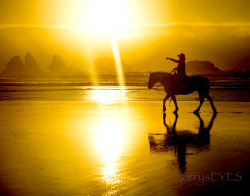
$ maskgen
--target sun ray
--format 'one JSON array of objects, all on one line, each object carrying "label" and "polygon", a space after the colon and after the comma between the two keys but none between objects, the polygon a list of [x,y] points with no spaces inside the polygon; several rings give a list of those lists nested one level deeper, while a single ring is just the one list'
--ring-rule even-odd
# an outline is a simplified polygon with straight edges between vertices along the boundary
[{"label": "sun ray", "polygon": [[[88,9],[86,14],[87,16],[87,23],[90,28],[109,35],[109,40],[111,44],[113,56],[115,62],[117,75],[118,77],[118,82],[121,87],[124,87],[125,81],[124,82],[124,77],[120,53],[117,41],[116,34],[117,33],[125,26],[128,20],[127,14],[128,14],[127,8],[124,0],[94,0],[89,2]],[[96,70],[93,69],[92,72],[93,70],[96,74]],[[96,80],[97,78],[92,77]]]},{"label": "sun ray", "polygon": [[120,56],[120,54],[117,41],[116,37],[114,33],[115,32],[110,32],[110,38],[113,54],[115,60],[117,75],[118,73],[118,81],[120,86],[123,87],[124,87],[125,83],[123,71],[122,64]]}]

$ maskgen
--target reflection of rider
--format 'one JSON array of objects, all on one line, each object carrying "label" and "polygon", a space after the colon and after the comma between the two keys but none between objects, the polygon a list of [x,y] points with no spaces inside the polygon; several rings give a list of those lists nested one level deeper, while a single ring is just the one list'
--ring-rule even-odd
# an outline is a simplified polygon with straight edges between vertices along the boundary
[{"label": "reflection of rider", "polygon": [[175,81],[176,87],[179,87],[179,85],[183,86],[186,78],[187,77],[185,69],[185,61],[186,59],[184,54],[182,53],[178,55],[179,59],[179,60],[174,59],[166,57],[167,60],[170,60],[176,63],[178,63],[178,66],[171,71],[177,70],[177,74],[172,75],[174,76],[173,78]]}]

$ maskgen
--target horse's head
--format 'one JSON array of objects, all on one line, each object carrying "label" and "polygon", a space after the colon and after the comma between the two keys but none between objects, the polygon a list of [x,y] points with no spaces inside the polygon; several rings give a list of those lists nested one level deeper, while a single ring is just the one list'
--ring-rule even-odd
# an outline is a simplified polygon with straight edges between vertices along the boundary
[{"label": "horse's head", "polygon": [[151,90],[157,81],[154,75],[154,73],[149,72],[150,74],[148,86],[149,90],[150,88]]}]

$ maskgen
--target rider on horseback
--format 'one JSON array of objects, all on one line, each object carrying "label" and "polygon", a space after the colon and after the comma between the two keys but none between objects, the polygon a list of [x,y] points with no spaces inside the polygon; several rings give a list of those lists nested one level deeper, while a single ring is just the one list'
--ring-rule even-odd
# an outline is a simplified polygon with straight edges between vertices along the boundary
[{"label": "rider on horseback", "polygon": [[174,59],[166,57],[167,60],[170,60],[176,63],[178,63],[178,66],[171,71],[171,72],[175,70],[177,71],[177,74],[174,74],[173,77],[173,82],[175,85],[175,90],[182,91],[185,89],[185,85],[187,77],[185,69],[185,61],[186,59],[184,54],[182,53],[178,55],[179,59],[179,60]]},{"label": "rider on horseback", "polygon": [[204,77],[200,76],[187,76],[185,70],[185,60],[186,60],[185,56],[182,52],[179,56],[178,54],[179,60],[171,59],[173,58],[167,58],[166,56],[166,59],[178,63],[178,66],[173,70],[177,70],[177,74],[173,74],[165,72],[156,72],[150,73],[149,81],[148,86],[149,89],[153,89],[152,88],[156,82],[160,82],[164,87],[164,89],[167,94],[165,98],[163,100],[163,110],[165,113],[166,109],[165,102],[171,97],[174,102],[176,108],[174,112],[175,113],[177,113],[178,109],[176,97],[177,94],[186,95],[196,91],[198,92],[200,99],[200,104],[198,108],[194,111],[194,113],[198,113],[203,103],[205,98],[207,98],[210,103],[214,113],[216,113],[216,109],[213,103],[213,101],[209,94],[210,87],[210,83],[208,79]]}]

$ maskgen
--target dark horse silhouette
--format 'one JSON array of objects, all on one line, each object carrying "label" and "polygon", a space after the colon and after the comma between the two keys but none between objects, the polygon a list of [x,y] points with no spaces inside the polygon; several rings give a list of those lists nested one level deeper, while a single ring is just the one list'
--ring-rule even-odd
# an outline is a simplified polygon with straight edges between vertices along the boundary
[{"label": "dark horse silhouette", "polygon": [[157,141],[154,137],[158,134],[154,135],[149,135],[148,137],[150,145],[150,150],[152,151],[161,152],[165,152],[174,149],[174,153],[177,154],[177,158],[179,165],[179,170],[183,173],[185,172],[186,168],[186,162],[187,148],[190,148],[195,149],[199,151],[207,150],[209,148],[210,140],[210,131],[212,128],[215,119],[217,114],[215,112],[206,128],[204,125],[204,122],[200,116],[199,114],[195,114],[199,119],[200,123],[199,130],[197,134],[194,133],[188,130],[182,130],[180,131],[176,130],[176,126],[178,118],[178,114],[175,114],[175,120],[172,126],[167,124],[166,121],[166,115],[167,114],[163,113],[163,123],[167,130],[167,133],[162,135],[164,136],[160,143],[158,139]]},{"label": "dark horse silhouette", "polygon": [[209,95],[210,87],[210,83],[208,79],[204,77],[200,76],[191,76],[186,78],[185,80],[185,84],[181,88],[176,85],[176,78],[172,74],[165,72],[155,72],[151,73],[150,71],[150,74],[148,86],[149,89],[152,89],[155,83],[157,82],[161,83],[164,87],[164,89],[167,94],[165,98],[163,100],[163,110],[165,113],[166,109],[165,103],[170,96],[174,102],[176,108],[174,112],[175,113],[177,113],[178,109],[176,98],[175,96],[179,94],[185,95],[195,92],[193,91],[198,91],[198,92],[200,99],[200,104],[196,110],[195,109],[194,113],[198,113],[206,97],[209,101],[214,112],[215,113],[216,113],[216,109],[213,103],[212,99]]}]

